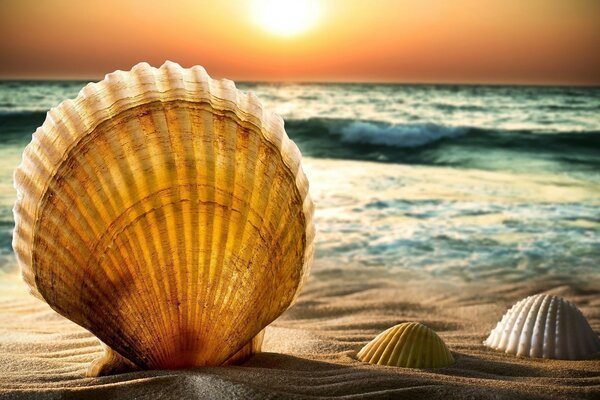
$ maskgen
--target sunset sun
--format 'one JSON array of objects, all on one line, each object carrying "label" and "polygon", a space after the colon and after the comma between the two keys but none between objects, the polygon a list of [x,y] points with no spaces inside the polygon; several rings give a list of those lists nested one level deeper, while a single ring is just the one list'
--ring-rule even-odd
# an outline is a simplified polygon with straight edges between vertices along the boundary
[{"label": "sunset sun", "polygon": [[316,22],[319,10],[316,0],[253,0],[252,7],[255,22],[263,29],[277,35],[287,37],[299,34],[311,28]]}]

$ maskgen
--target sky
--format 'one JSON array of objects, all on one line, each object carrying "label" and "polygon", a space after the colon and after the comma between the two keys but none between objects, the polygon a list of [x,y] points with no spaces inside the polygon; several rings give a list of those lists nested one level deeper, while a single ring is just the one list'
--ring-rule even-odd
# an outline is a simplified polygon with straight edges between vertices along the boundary
[{"label": "sky", "polygon": [[334,81],[432,83],[555,84],[600,85],[600,0],[319,0],[116,0],[94,1],[70,0],[0,0],[0,79],[97,79],[116,69],[126,70],[142,60],[158,66],[168,59],[187,67],[202,64],[213,77],[247,81]]}]

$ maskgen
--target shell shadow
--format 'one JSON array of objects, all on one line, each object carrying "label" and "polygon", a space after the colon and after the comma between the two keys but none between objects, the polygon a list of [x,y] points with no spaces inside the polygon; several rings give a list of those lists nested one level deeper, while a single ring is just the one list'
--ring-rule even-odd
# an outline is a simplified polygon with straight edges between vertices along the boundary
[{"label": "shell shadow", "polygon": [[[492,379],[500,381],[511,380],[515,378],[545,378],[568,381],[569,378],[576,380],[582,379],[582,374],[589,378],[598,377],[598,372],[597,368],[586,371],[581,371],[581,369],[569,369],[568,363],[575,365],[582,362],[581,360],[555,360],[519,357],[500,353],[493,352],[493,356],[501,359],[490,359],[488,355],[480,357],[452,351],[455,360],[455,364],[449,367],[436,370],[439,374],[456,377]],[[561,369],[560,376],[557,376],[556,369],[557,364],[562,364]],[[593,360],[582,361],[592,363]]]},{"label": "shell shadow", "polygon": [[143,391],[150,398],[159,398],[163,396],[169,398],[272,398],[295,399],[332,397],[377,399],[428,398],[457,398],[469,395],[474,398],[489,399],[505,398],[518,399],[532,398],[531,393],[524,390],[474,385],[461,368],[413,369],[375,366],[355,361],[349,353],[343,364],[275,353],[259,353],[240,366],[222,367],[208,367],[178,370],[144,371],[98,378],[95,386],[84,389],[86,399],[127,396]]}]

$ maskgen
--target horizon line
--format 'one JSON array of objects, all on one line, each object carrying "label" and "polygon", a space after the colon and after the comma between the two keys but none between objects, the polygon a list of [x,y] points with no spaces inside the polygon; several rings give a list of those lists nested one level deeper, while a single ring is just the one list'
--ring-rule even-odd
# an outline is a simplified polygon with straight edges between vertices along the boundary
[{"label": "horizon line", "polygon": [[[497,82],[493,81],[487,82],[442,81],[400,81],[356,80],[357,81],[348,80],[260,80],[233,79],[223,77],[221,78],[212,78],[217,80],[226,79],[234,81],[234,83],[255,84],[304,85],[321,85],[334,84],[357,85],[369,85],[428,86],[502,86],[525,87],[566,87],[589,88],[600,88],[600,83],[576,83],[558,82],[554,83],[534,82],[529,83],[525,82]],[[67,81],[74,82],[98,82],[105,78],[63,78],[51,77],[47,78],[39,77],[34,77],[30,78],[24,77],[0,77],[0,82],[63,82]]]}]

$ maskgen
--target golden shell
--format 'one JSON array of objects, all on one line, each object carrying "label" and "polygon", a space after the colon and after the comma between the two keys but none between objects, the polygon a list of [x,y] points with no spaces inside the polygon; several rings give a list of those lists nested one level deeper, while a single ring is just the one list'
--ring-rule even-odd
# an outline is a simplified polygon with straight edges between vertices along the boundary
[{"label": "golden shell", "polygon": [[397,325],[384,331],[363,347],[357,355],[359,360],[373,364],[391,366],[411,368],[434,368],[450,366],[454,363],[454,359],[443,340],[433,330],[418,322],[405,322]]},{"label": "golden shell", "polygon": [[255,96],[238,91],[230,80],[212,80],[201,66],[186,69],[168,61],[158,69],[141,62],[128,72],[117,71],[107,75],[103,81],[86,85],[75,100],[67,100],[49,111],[43,125],[35,132],[14,175],[17,192],[13,246],[24,278],[34,295],[47,302],[54,310],[94,333],[108,348],[107,355],[90,370],[90,375],[107,373],[127,364],[143,369],[173,368],[208,365],[220,365],[232,358],[235,362],[260,349],[262,330],[292,304],[308,273],[313,251],[313,206],[308,193],[308,182],[300,166],[301,153],[284,131],[282,118],[265,110]]}]

